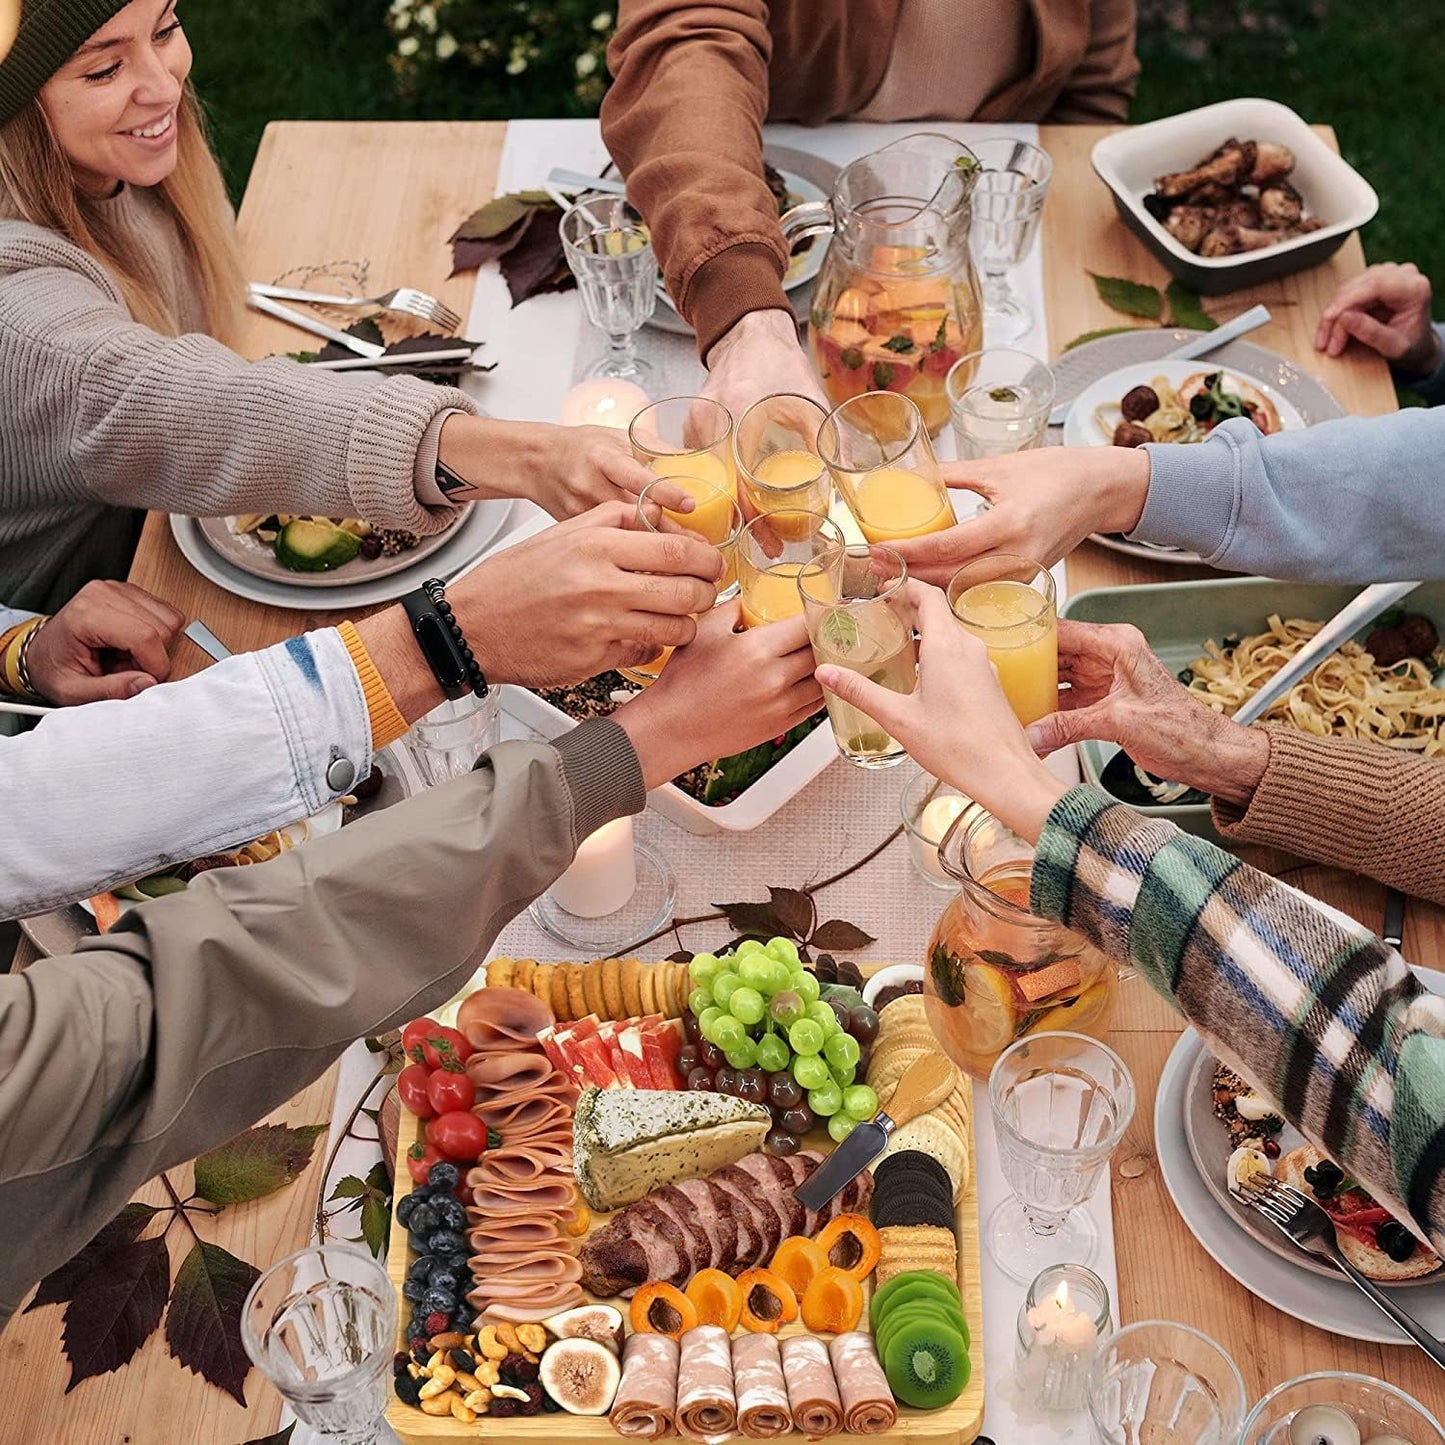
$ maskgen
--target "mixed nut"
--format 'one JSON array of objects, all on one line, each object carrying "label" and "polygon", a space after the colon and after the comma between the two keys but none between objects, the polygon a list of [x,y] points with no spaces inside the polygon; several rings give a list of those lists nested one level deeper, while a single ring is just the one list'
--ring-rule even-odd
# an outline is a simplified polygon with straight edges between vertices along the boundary
[{"label": "mixed nut", "polygon": [[542,1325],[500,1323],[470,1334],[455,1331],[434,1335],[424,1344],[418,1344],[410,1354],[398,1353],[394,1360],[395,1392],[400,1399],[432,1416],[450,1416],[463,1423],[472,1423],[484,1415],[503,1417],[561,1410],[561,1406],[549,1399],[538,1382],[542,1350],[546,1348],[547,1334]]}]

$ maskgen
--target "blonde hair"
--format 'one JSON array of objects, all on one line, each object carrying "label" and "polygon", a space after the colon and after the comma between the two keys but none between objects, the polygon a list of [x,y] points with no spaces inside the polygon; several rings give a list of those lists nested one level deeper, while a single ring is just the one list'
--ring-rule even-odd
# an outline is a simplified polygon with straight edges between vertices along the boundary
[{"label": "blonde hair", "polygon": [[[0,128],[0,193],[6,194],[21,219],[59,234],[92,256],[113,278],[134,320],[168,336],[181,333],[180,321],[162,287],[151,260],[135,239],[118,228],[98,205],[77,187],[70,163],[61,150],[38,98]],[[173,173],[154,190],[172,217],[195,274],[209,333],[225,343],[235,338],[243,310],[244,276],[225,186],[207,138],[202,111],[189,84],[177,112],[177,163]]]}]

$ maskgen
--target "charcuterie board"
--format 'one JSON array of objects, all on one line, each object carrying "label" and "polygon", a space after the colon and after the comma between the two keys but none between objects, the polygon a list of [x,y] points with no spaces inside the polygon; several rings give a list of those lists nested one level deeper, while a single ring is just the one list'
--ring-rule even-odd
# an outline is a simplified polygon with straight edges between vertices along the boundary
[{"label": "charcuterie board", "polygon": [[[964,1315],[972,1337],[972,1371],[966,1389],[949,1405],[929,1412],[899,1405],[897,1425],[882,1438],[945,1445],[971,1445],[981,1430],[984,1406],[980,1245],[974,1142],[971,1131],[967,1140],[968,1181],[955,1206],[954,1224],[957,1243],[958,1279]],[[393,1397],[386,1418],[405,1445],[432,1445],[484,1438],[506,1445],[541,1445],[563,1436],[597,1445],[622,1439],[606,1418],[560,1414],[481,1419],[469,1424],[449,1417],[428,1415]],[[413,1189],[406,1163],[407,1152],[422,1134],[423,1124],[404,1110],[397,1142],[395,1207]],[[387,1259],[388,1273],[400,1296],[411,1260],[407,1231],[394,1215]],[[826,1151],[833,1147],[825,1131],[804,1140],[806,1146]],[[594,1214],[586,1238],[604,1227],[613,1215]],[[796,1320],[779,1330],[780,1337],[808,1331]],[[627,1317],[628,1300],[611,1299],[598,1302],[614,1304]],[[866,1300],[872,1288],[872,1280],[865,1284],[865,1311],[860,1328],[867,1328]],[[862,965],[865,976],[885,965]],[[398,1351],[406,1351],[404,1332],[399,1332]],[[796,1431],[785,1439],[805,1439]],[[830,1439],[860,1438],[837,1434]]]}]

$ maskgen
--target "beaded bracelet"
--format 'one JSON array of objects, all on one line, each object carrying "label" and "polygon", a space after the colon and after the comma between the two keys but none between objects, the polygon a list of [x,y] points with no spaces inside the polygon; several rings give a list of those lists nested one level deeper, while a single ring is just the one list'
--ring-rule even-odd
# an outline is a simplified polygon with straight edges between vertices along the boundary
[{"label": "beaded bracelet", "polygon": [[451,606],[445,599],[443,581],[433,578],[425,582],[421,588],[403,598],[402,603],[411,621],[413,632],[426,660],[444,693],[450,699],[456,699],[470,692],[483,699],[489,694],[489,686]]}]

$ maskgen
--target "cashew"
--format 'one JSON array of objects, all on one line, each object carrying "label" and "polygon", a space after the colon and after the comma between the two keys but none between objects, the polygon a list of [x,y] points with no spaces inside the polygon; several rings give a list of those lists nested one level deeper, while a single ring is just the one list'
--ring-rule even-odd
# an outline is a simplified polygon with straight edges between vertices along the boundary
[{"label": "cashew", "polygon": [[486,1326],[477,1337],[478,1350],[487,1359],[499,1362],[515,1351],[501,1338],[498,1326]]},{"label": "cashew", "polygon": [[525,1351],[530,1352],[540,1352],[545,1349],[547,1341],[546,1331],[541,1324],[527,1323],[519,1326],[516,1331],[519,1340]]},{"label": "cashew", "polygon": [[421,1409],[430,1416],[449,1416],[452,1412],[452,1401],[461,1399],[453,1390],[445,1393],[421,1400]]},{"label": "cashew", "polygon": [[408,1373],[412,1379],[422,1378],[423,1373],[422,1367],[414,1362],[410,1362],[407,1367]]},{"label": "cashew", "polygon": [[430,1357],[425,1368],[429,1375],[435,1371],[438,1367],[445,1363],[446,1358],[444,1350],[437,1349]]},{"label": "cashew", "polygon": [[494,1398],[501,1399],[510,1399],[526,1403],[530,1399],[526,1391],[510,1385],[497,1384],[491,1387],[491,1393]]},{"label": "cashew", "polygon": [[468,1407],[460,1396],[452,1395],[451,1400],[451,1416],[460,1422],[469,1424],[475,1422],[478,1417],[475,1411]]},{"label": "cashew", "polygon": [[465,1397],[463,1403],[478,1416],[488,1413],[491,1398],[489,1392],[484,1390],[479,1390]]},{"label": "cashew", "polygon": [[495,1327],[495,1334],[498,1341],[507,1347],[508,1351],[514,1353],[523,1353],[525,1348],[518,1334],[517,1328],[509,1322],[502,1322]]},{"label": "cashew", "polygon": [[499,1363],[495,1361],[488,1360],[479,1363],[475,1372],[475,1377],[481,1387],[488,1388],[498,1382],[500,1377]]},{"label": "cashew", "polygon": [[426,1384],[421,1387],[421,1398],[431,1398],[450,1388],[456,1382],[456,1372],[449,1366],[442,1366],[436,1370]]}]

